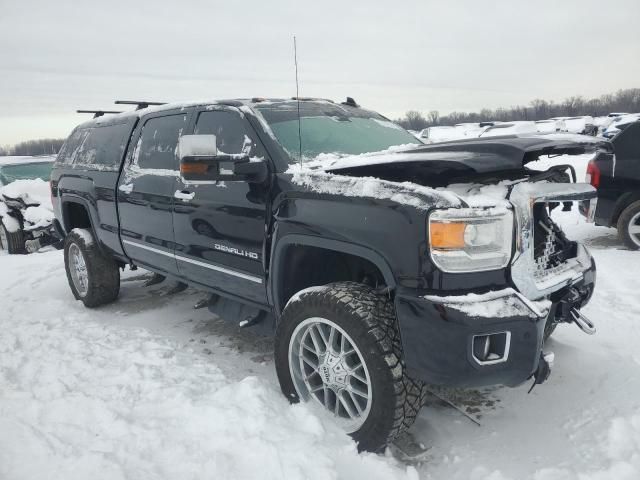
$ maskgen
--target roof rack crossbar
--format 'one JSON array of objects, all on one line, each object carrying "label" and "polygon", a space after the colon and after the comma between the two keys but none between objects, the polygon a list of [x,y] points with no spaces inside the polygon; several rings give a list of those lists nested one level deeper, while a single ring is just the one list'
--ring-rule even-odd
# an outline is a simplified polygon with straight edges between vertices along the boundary
[{"label": "roof rack crossbar", "polygon": [[165,102],[142,101],[132,100],[117,100],[113,103],[120,105],[137,105],[136,110],[143,109],[153,105],[154,106],[164,105],[167,103]]},{"label": "roof rack crossbar", "polygon": [[78,110],[75,112],[80,113],[89,113],[94,115],[93,118],[97,118],[102,116],[106,114],[116,114],[123,113],[120,111],[100,110]]}]

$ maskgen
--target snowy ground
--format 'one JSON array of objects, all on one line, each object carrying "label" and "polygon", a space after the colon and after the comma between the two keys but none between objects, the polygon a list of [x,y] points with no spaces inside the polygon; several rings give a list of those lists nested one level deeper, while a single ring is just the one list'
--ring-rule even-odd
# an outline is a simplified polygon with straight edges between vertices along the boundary
[{"label": "snowy ground", "polygon": [[596,294],[585,312],[598,325],[598,333],[590,338],[572,326],[561,326],[546,347],[555,352],[556,365],[548,382],[527,395],[528,384],[515,389],[501,388],[467,392],[446,392],[447,397],[481,420],[479,427],[455,410],[432,399],[412,429],[413,436],[431,448],[424,463],[409,466],[389,456],[358,455],[351,440],[304,405],[290,406],[280,394],[274,372],[270,341],[214,317],[208,311],[191,309],[203,294],[190,289],[174,296],[162,296],[168,286],[141,288],[143,273],[128,272],[118,302],[91,312],[73,300],[64,273],[61,252],[52,251],[25,256],[0,256],[0,417],[0,479],[187,479],[192,478],[383,479],[404,478],[494,480],[637,480],[640,476],[640,307],[637,279],[640,253],[623,250],[613,230],[586,225],[576,211],[555,216],[570,235],[587,243],[599,265]]}]

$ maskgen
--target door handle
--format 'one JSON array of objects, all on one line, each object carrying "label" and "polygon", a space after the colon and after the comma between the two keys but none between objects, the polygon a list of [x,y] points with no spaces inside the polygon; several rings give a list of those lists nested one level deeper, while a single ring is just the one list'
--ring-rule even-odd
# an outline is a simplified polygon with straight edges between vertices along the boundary
[{"label": "door handle", "polygon": [[122,192],[128,194],[129,194],[132,192],[133,188],[133,184],[131,183],[127,184],[122,184],[117,188]]},{"label": "door handle", "polygon": [[178,190],[174,193],[174,197],[181,200],[185,202],[187,202],[191,200],[195,197],[195,192],[182,191]]}]

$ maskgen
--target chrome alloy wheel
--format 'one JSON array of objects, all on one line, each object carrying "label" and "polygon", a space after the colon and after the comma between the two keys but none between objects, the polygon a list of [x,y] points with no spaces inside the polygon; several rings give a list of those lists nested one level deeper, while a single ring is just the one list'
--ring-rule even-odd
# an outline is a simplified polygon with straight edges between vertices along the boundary
[{"label": "chrome alloy wheel", "polygon": [[89,281],[87,269],[83,254],[78,246],[74,243],[72,243],[69,248],[68,252],[69,262],[70,263],[69,268],[74,286],[79,295],[83,297],[87,294]]},{"label": "chrome alloy wheel", "polygon": [[640,247],[640,211],[630,219],[628,227],[629,236],[634,243]]},{"label": "chrome alloy wheel", "polygon": [[357,431],[367,419],[372,406],[372,390],[370,377],[363,357],[355,343],[343,329],[331,321],[323,318],[314,317],[303,320],[296,328],[291,337],[288,356],[290,373],[298,396],[303,401],[307,401],[311,398],[333,413],[341,427],[349,434]]}]

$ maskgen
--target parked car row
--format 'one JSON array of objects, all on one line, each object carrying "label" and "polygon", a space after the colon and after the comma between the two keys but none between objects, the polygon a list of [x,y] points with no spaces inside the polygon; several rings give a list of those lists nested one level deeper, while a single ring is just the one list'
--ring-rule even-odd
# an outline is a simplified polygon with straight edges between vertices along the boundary
[{"label": "parked car row", "polygon": [[428,144],[470,138],[507,135],[538,134],[558,133],[562,132],[595,136],[601,135],[607,138],[611,138],[620,131],[620,126],[630,123],[640,119],[640,114],[613,113],[603,117],[582,116],[564,117],[554,117],[546,120],[528,121],[462,123],[451,126],[434,126],[426,128],[416,134],[419,139]]}]

